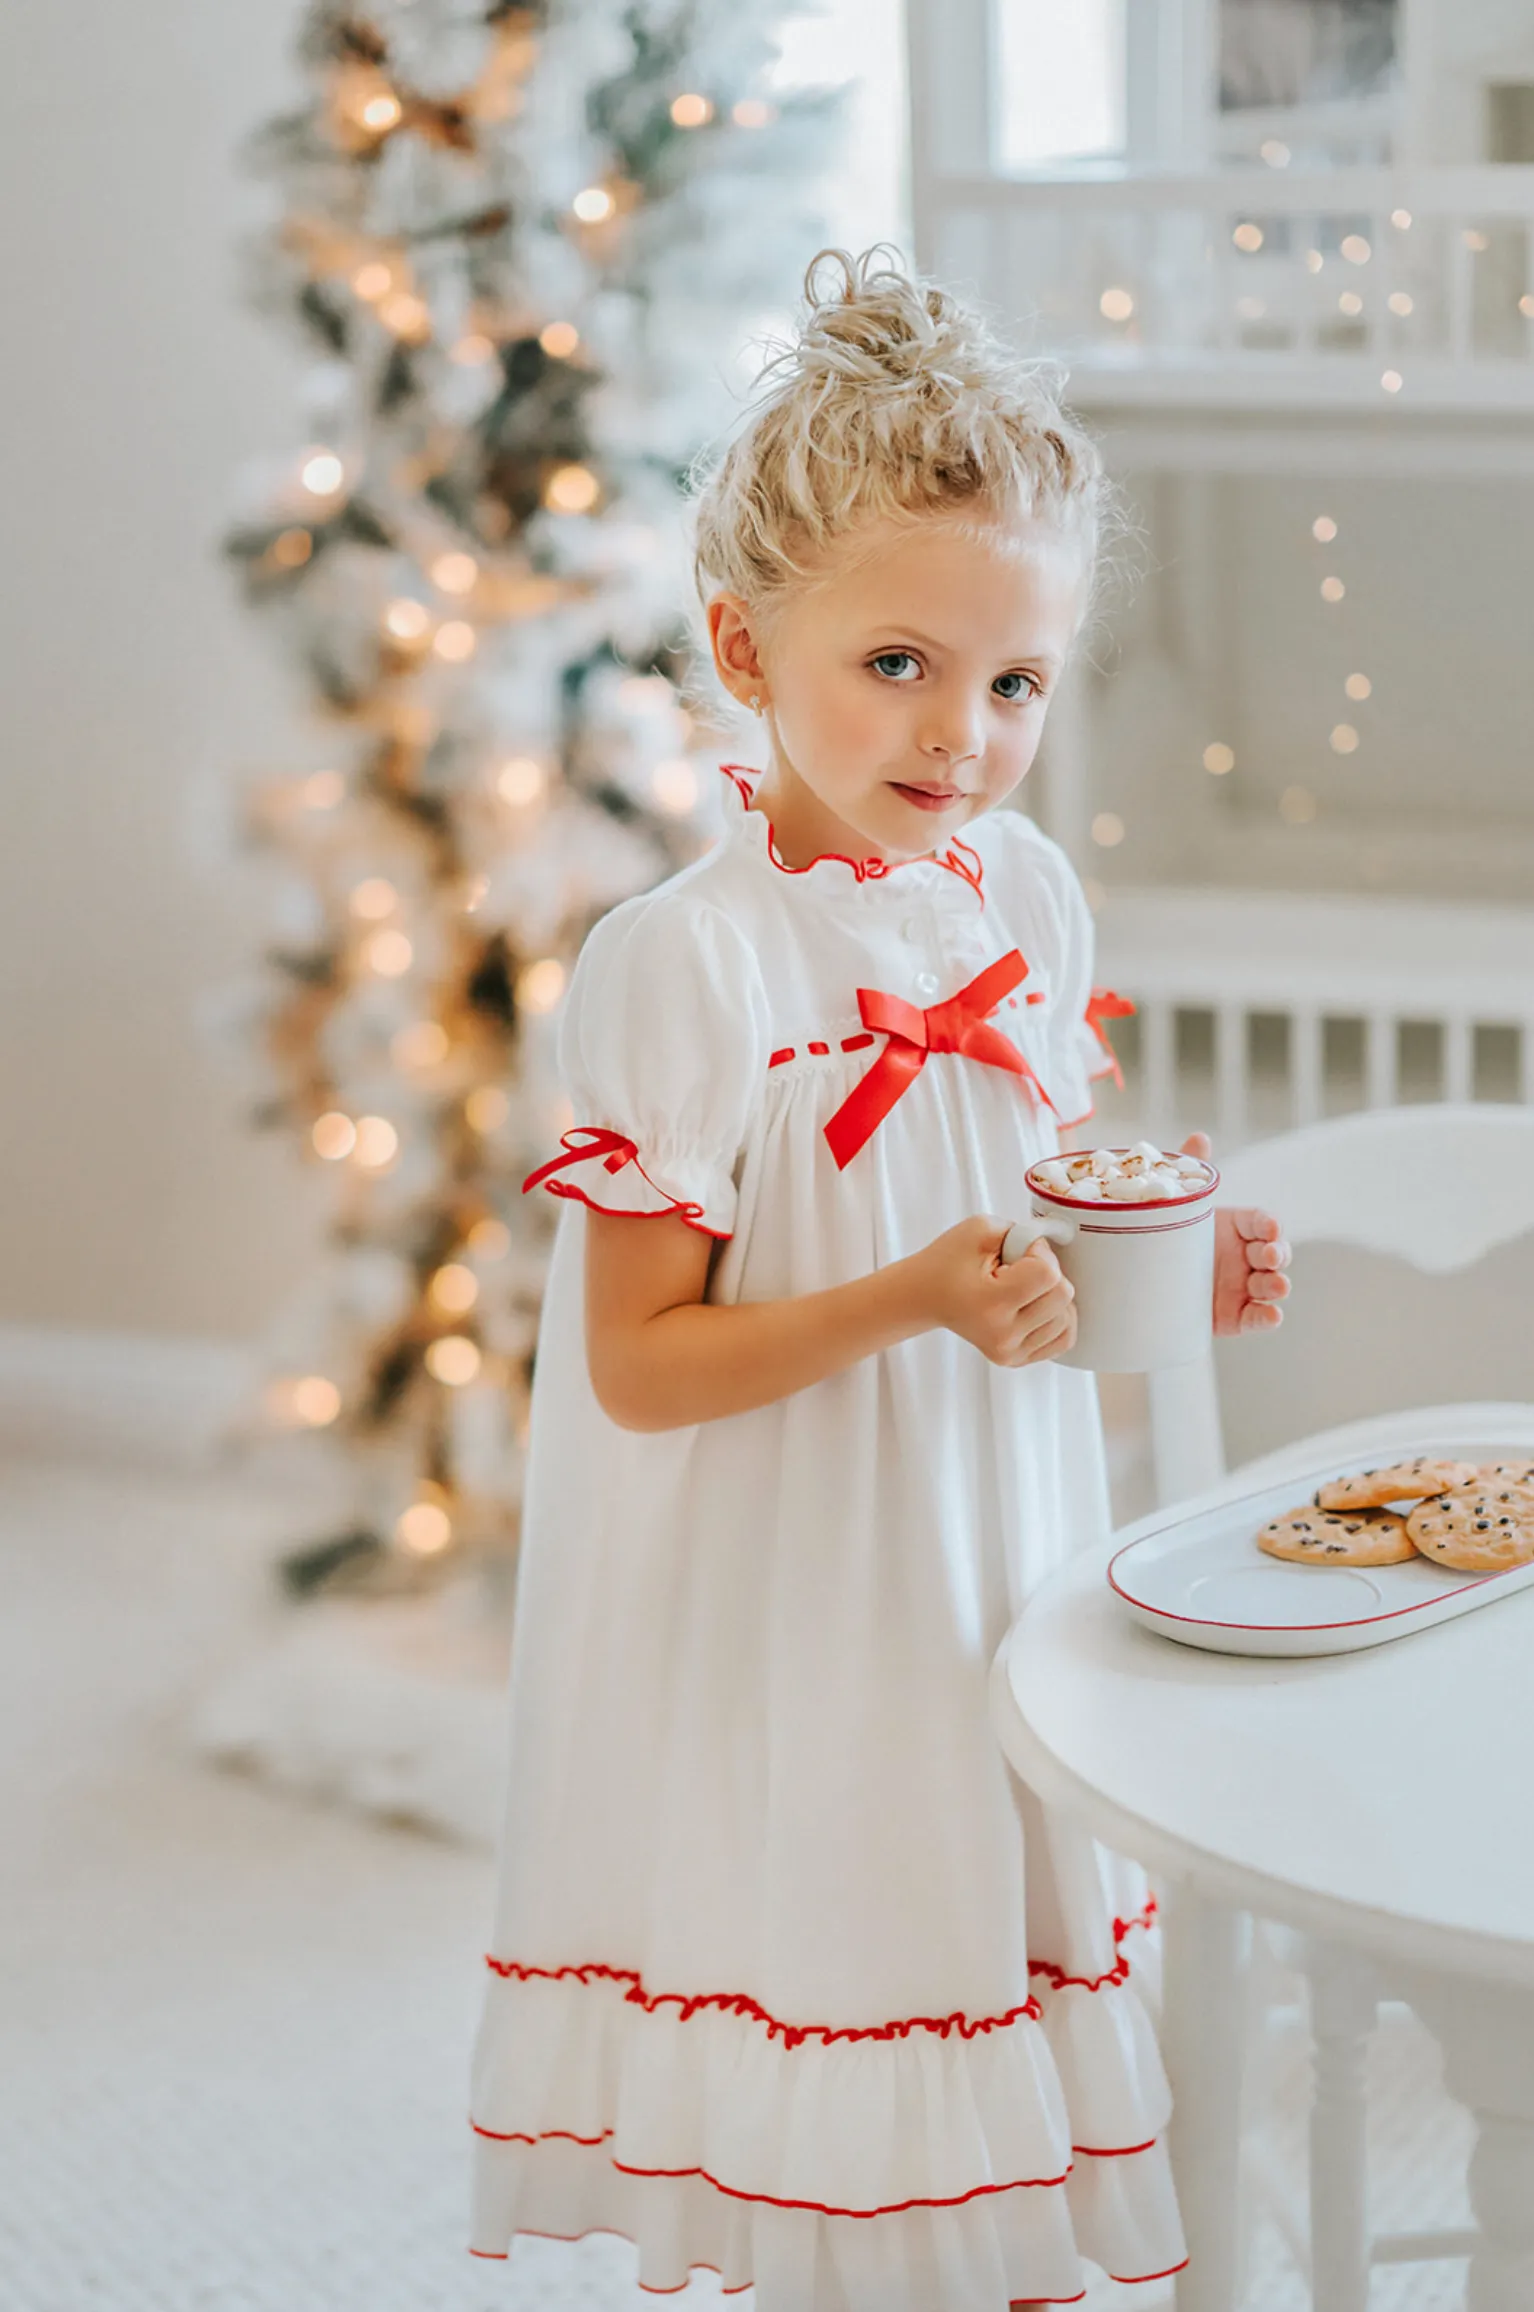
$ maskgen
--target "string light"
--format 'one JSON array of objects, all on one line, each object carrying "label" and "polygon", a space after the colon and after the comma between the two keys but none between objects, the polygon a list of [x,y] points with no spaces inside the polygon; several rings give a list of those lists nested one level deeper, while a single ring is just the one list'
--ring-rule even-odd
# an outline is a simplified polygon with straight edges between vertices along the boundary
[{"label": "string light", "polygon": [[473,914],[477,912],[488,893],[490,879],[484,874],[479,874],[470,878],[464,888],[462,903],[464,913]]},{"label": "string light", "polygon": [[1205,770],[1216,776],[1226,775],[1234,769],[1236,758],[1233,750],[1226,743],[1214,742],[1204,748],[1202,759]]},{"label": "string light", "polygon": [[685,815],[695,807],[698,799],[697,775],[691,763],[683,757],[659,763],[652,772],[651,785],[653,796],[662,810],[674,815]]},{"label": "string light", "polygon": [[1290,785],[1280,796],[1278,805],[1280,816],[1290,825],[1307,824],[1316,817],[1318,808],[1315,796],[1309,789],[1301,785]]},{"label": "string light", "polygon": [[1393,369],[1387,369],[1381,374],[1381,386],[1387,392],[1393,394],[1398,393],[1402,390],[1404,382],[1402,373]]},{"label": "string light", "polygon": [[1319,542],[1325,544],[1333,542],[1338,534],[1338,524],[1331,516],[1320,515],[1312,523],[1312,536]]},{"label": "string light", "polygon": [[612,195],[605,187],[591,186],[579,191],[571,202],[572,213],[582,222],[591,223],[603,221],[613,214],[616,205]]},{"label": "string light", "polygon": [[1103,316],[1111,321],[1120,322],[1128,320],[1135,312],[1135,301],[1133,295],[1122,287],[1112,286],[1104,290],[1099,300],[1099,309]]},{"label": "string light", "polygon": [[1323,599],[1330,604],[1341,601],[1345,596],[1346,588],[1342,579],[1334,575],[1329,575],[1321,581],[1320,591]]},{"label": "string light", "polygon": [[282,531],[274,540],[270,549],[272,559],[281,567],[290,568],[302,567],[310,558],[313,550],[313,537],[307,529],[294,527]]},{"label": "string light", "polygon": [[321,1375],[307,1375],[293,1383],[291,1398],[294,1415],[303,1426],[324,1428],[336,1419],[341,1409],[341,1392],[333,1381]]},{"label": "string light", "polygon": [[1239,318],[1250,321],[1259,320],[1265,316],[1267,308],[1264,300],[1254,296],[1243,296],[1236,300],[1235,310]]},{"label": "string light", "polygon": [[496,350],[493,341],[480,332],[469,332],[457,340],[450,349],[449,358],[456,364],[468,367],[478,366],[493,358]]},{"label": "string light", "polygon": [[358,1119],[356,1130],[355,1160],[359,1166],[369,1169],[381,1169],[393,1159],[399,1147],[399,1135],[394,1125],[385,1118],[369,1115]]},{"label": "string light", "polygon": [[1356,266],[1361,266],[1371,261],[1372,247],[1368,240],[1361,235],[1350,234],[1343,237],[1339,245],[1340,253],[1347,262]]},{"label": "string light", "polygon": [[449,1386],[462,1386],[473,1380],[480,1370],[481,1354],[476,1344],[465,1335],[446,1335],[433,1342],[426,1351],[425,1360],[427,1369],[433,1378]]},{"label": "string light", "polygon": [[1082,892],[1091,912],[1095,915],[1101,911],[1107,900],[1107,889],[1101,882],[1091,877],[1085,877],[1082,881]]},{"label": "string light", "polygon": [[506,1121],[510,1108],[509,1096],[499,1086],[479,1086],[469,1094],[465,1102],[465,1117],[471,1128],[482,1135],[492,1132]]},{"label": "string light", "polygon": [[430,310],[422,299],[410,292],[397,290],[382,300],[377,307],[379,319],[392,334],[402,339],[420,342],[430,335]]},{"label": "string light", "polygon": [[553,511],[579,514],[589,511],[595,504],[599,495],[599,484],[589,469],[579,464],[567,464],[556,469],[545,484],[544,497],[546,505]]},{"label": "string light", "polygon": [[1345,291],[1338,296],[1339,309],[1346,315],[1354,318],[1363,312],[1363,299],[1357,292]]},{"label": "string light", "polygon": [[425,1556],[438,1554],[450,1544],[452,1537],[451,1519],[440,1505],[432,1501],[420,1500],[413,1503],[402,1512],[395,1525],[395,1540],[414,1554]]},{"label": "string light", "polygon": [[739,101],[732,107],[731,117],[736,126],[753,130],[768,125],[775,116],[774,108],[759,99],[746,98]]},{"label": "string light", "polygon": [[381,877],[372,877],[364,880],[354,887],[348,900],[351,913],[362,920],[377,921],[387,917],[397,903],[398,895],[393,884]]},{"label": "string light", "polygon": [[547,775],[543,765],[532,756],[512,757],[500,767],[496,780],[497,791],[505,802],[516,807],[526,807],[539,800],[547,787]]},{"label": "string light", "polygon": [[547,324],[540,334],[539,341],[542,350],[550,357],[556,359],[567,359],[574,354],[580,343],[579,330],[569,322],[556,320]]},{"label": "string light", "polygon": [[1312,248],[1305,253],[1305,264],[1308,271],[1314,275],[1320,273],[1324,268],[1325,259],[1323,254],[1320,250]]},{"label": "string light", "polygon": [[493,1262],[505,1257],[511,1246],[510,1229],[498,1218],[488,1217],[476,1223],[469,1233],[467,1240],[468,1248],[479,1258]]},{"label": "string light", "polygon": [[1333,751],[1344,756],[1357,750],[1360,742],[1358,730],[1349,723],[1340,723],[1331,730],[1330,743]]},{"label": "string light", "polygon": [[477,646],[477,635],[473,626],[464,620],[450,620],[444,622],[435,635],[432,646],[435,654],[448,663],[463,663],[473,655]]},{"label": "string light", "polygon": [[403,976],[410,968],[414,954],[412,943],[404,933],[395,929],[385,929],[372,934],[363,944],[363,958],[368,968],[380,978],[397,978]]},{"label": "string light", "polygon": [[1475,228],[1466,228],[1463,233],[1463,241],[1466,248],[1474,254],[1484,253],[1489,245],[1489,239],[1485,232]]},{"label": "string light", "polygon": [[1372,694],[1373,683],[1366,674],[1356,672],[1348,675],[1344,685],[1345,693],[1351,701],[1366,701]]},{"label": "string light", "polygon": [[715,106],[705,95],[689,92],[680,95],[673,100],[670,107],[670,117],[676,126],[686,129],[701,127],[713,118]]},{"label": "string light", "polygon": [[1404,231],[1410,230],[1413,222],[1412,213],[1402,206],[1392,210],[1390,217],[1390,222],[1397,230]]},{"label": "string light", "polygon": [[384,262],[375,260],[361,264],[351,276],[351,284],[356,294],[366,302],[376,302],[389,293],[394,284],[394,267]]},{"label": "string light", "polygon": [[352,1154],[357,1142],[356,1128],[351,1119],[341,1111],[328,1111],[316,1119],[311,1129],[311,1145],[321,1158],[330,1161],[338,1161]]},{"label": "string light", "polygon": [[1109,848],[1114,847],[1122,841],[1126,832],[1124,823],[1121,817],[1111,812],[1100,812],[1091,820],[1091,839],[1101,847]]},{"label": "string light", "polygon": [[550,1013],[557,1005],[564,991],[566,979],[565,967],[557,958],[547,957],[530,964],[521,974],[517,983],[517,998],[523,1009],[536,1014]]},{"label": "string light", "polygon": [[1265,238],[1262,228],[1253,221],[1245,221],[1235,227],[1232,236],[1235,246],[1244,253],[1255,253],[1263,247]]},{"label": "string light", "polygon": [[365,127],[377,135],[385,134],[398,125],[403,116],[403,108],[397,96],[387,91],[373,95],[363,103],[358,116]]},{"label": "string light", "polygon": [[1526,293],[1519,298],[1518,307],[1521,314],[1528,318],[1534,319],[1534,294]]},{"label": "string light", "polygon": [[1281,140],[1276,138],[1270,138],[1263,141],[1259,147],[1259,156],[1272,168],[1283,168],[1288,166],[1292,157],[1291,148]]},{"label": "string light", "polygon": [[324,770],[310,775],[302,784],[301,797],[305,807],[314,810],[329,810],[339,805],[345,795],[345,780],[343,774],[335,770]]},{"label": "string light", "polygon": [[450,551],[437,556],[430,565],[430,575],[433,582],[442,592],[458,595],[465,594],[471,591],[479,575],[479,566],[474,557],[464,552]]},{"label": "string light", "polygon": [[399,641],[414,642],[424,638],[431,624],[431,616],[426,606],[413,598],[401,597],[390,602],[384,613],[383,623],[389,634]]},{"label": "string light", "polygon": [[309,452],[300,469],[300,479],[305,489],[315,496],[324,497],[333,495],[340,489],[344,476],[344,468],[339,457],[327,450]]},{"label": "string light", "polygon": [[445,1029],[436,1021],[424,1020],[411,1023],[395,1032],[390,1044],[391,1056],[397,1065],[406,1069],[429,1069],[441,1063],[447,1056],[450,1046],[450,1039]]},{"label": "string light", "polygon": [[461,1315],[472,1308],[479,1296],[480,1288],[478,1280],[470,1268],[457,1262],[446,1264],[437,1270],[430,1281],[429,1294],[437,1306],[449,1313]]},{"label": "string light", "polygon": [[1390,311],[1400,317],[1410,316],[1414,309],[1414,301],[1411,295],[1404,291],[1397,290],[1390,293],[1386,303]]}]

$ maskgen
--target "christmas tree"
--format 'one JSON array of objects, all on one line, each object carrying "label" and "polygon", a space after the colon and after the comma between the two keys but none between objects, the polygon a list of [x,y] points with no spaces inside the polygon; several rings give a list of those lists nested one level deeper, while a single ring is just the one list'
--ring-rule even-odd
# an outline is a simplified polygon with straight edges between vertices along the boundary
[{"label": "christmas tree", "polygon": [[688,582],[678,493],[692,459],[727,417],[730,364],[749,322],[786,305],[818,234],[805,191],[826,149],[835,98],[771,92],[773,8],[713,0],[453,7],[448,0],[392,0],[365,13],[314,0],[301,26],[304,101],[258,134],[254,158],[280,189],[280,213],[254,253],[255,293],[312,354],[301,445],[226,542],[250,602],[275,629],[310,710],[311,756],[251,784],[247,823],[281,866],[282,923],[246,1012],[264,1078],[257,1114],[334,1174],[333,1259],[286,1326],[267,1404],[279,1423],[344,1433],[354,1446],[358,1506],[350,1528],[288,1559],[298,1587],[346,1572],[389,1586],[470,1549],[506,1549],[515,1537],[520,1459],[549,1218],[519,1185],[568,1125],[552,1067],[555,1014],[579,943],[604,909],[687,861],[705,842],[715,776],[683,611]]}]

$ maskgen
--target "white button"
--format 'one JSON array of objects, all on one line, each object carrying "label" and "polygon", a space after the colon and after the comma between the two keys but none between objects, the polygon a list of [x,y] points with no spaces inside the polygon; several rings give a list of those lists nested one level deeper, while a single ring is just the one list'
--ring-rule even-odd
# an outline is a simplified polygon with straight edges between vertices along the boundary
[{"label": "white button", "polygon": [[938,995],[940,983],[936,976],[930,973],[921,973],[916,978],[914,983],[917,994],[929,999]]},{"label": "white button", "polygon": [[901,934],[908,941],[917,941],[922,938],[924,927],[919,918],[911,917],[904,920],[901,925]]}]

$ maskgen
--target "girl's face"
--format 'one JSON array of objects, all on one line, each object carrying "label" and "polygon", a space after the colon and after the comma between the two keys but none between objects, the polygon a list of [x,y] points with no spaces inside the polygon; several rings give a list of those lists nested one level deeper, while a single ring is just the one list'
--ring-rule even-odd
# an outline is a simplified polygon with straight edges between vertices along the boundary
[{"label": "girl's face", "polygon": [[1087,574],[1082,546],[1048,524],[984,519],[929,521],[917,527],[886,525],[860,536],[858,554],[777,605],[764,624],[736,596],[718,596],[708,610],[720,677],[743,704],[760,696],[771,740],[771,761],[758,793],[789,865],[849,847],[895,859],[929,854],[1013,790],[1034,762],[1048,705],[1082,614]]}]

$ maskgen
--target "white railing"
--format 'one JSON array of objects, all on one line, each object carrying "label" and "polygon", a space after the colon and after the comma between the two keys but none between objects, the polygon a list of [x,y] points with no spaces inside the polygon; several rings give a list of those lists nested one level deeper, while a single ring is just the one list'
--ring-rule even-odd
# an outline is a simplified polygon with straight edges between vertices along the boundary
[{"label": "white railing", "polygon": [[1252,402],[1285,406],[1419,406],[1534,412],[1534,166],[1298,170],[1232,167],[1193,174],[1033,178],[931,171],[923,184],[922,239],[940,276],[971,281],[1011,316],[1031,317],[1039,344],[1067,358],[1078,402]]},{"label": "white railing", "polygon": [[1098,921],[1099,979],[1137,1003],[1136,1021],[1110,1029],[1126,1063],[1124,1091],[1106,1087],[1094,1128],[1169,1140],[1195,1127],[1209,1129],[1223,1149],[1334,1113],[1428,1099],[1504,1099],[1534,1103],[1534,909],[1466,908],[1347,896],[1190,890],[1125,889],[1110,893]]}]

